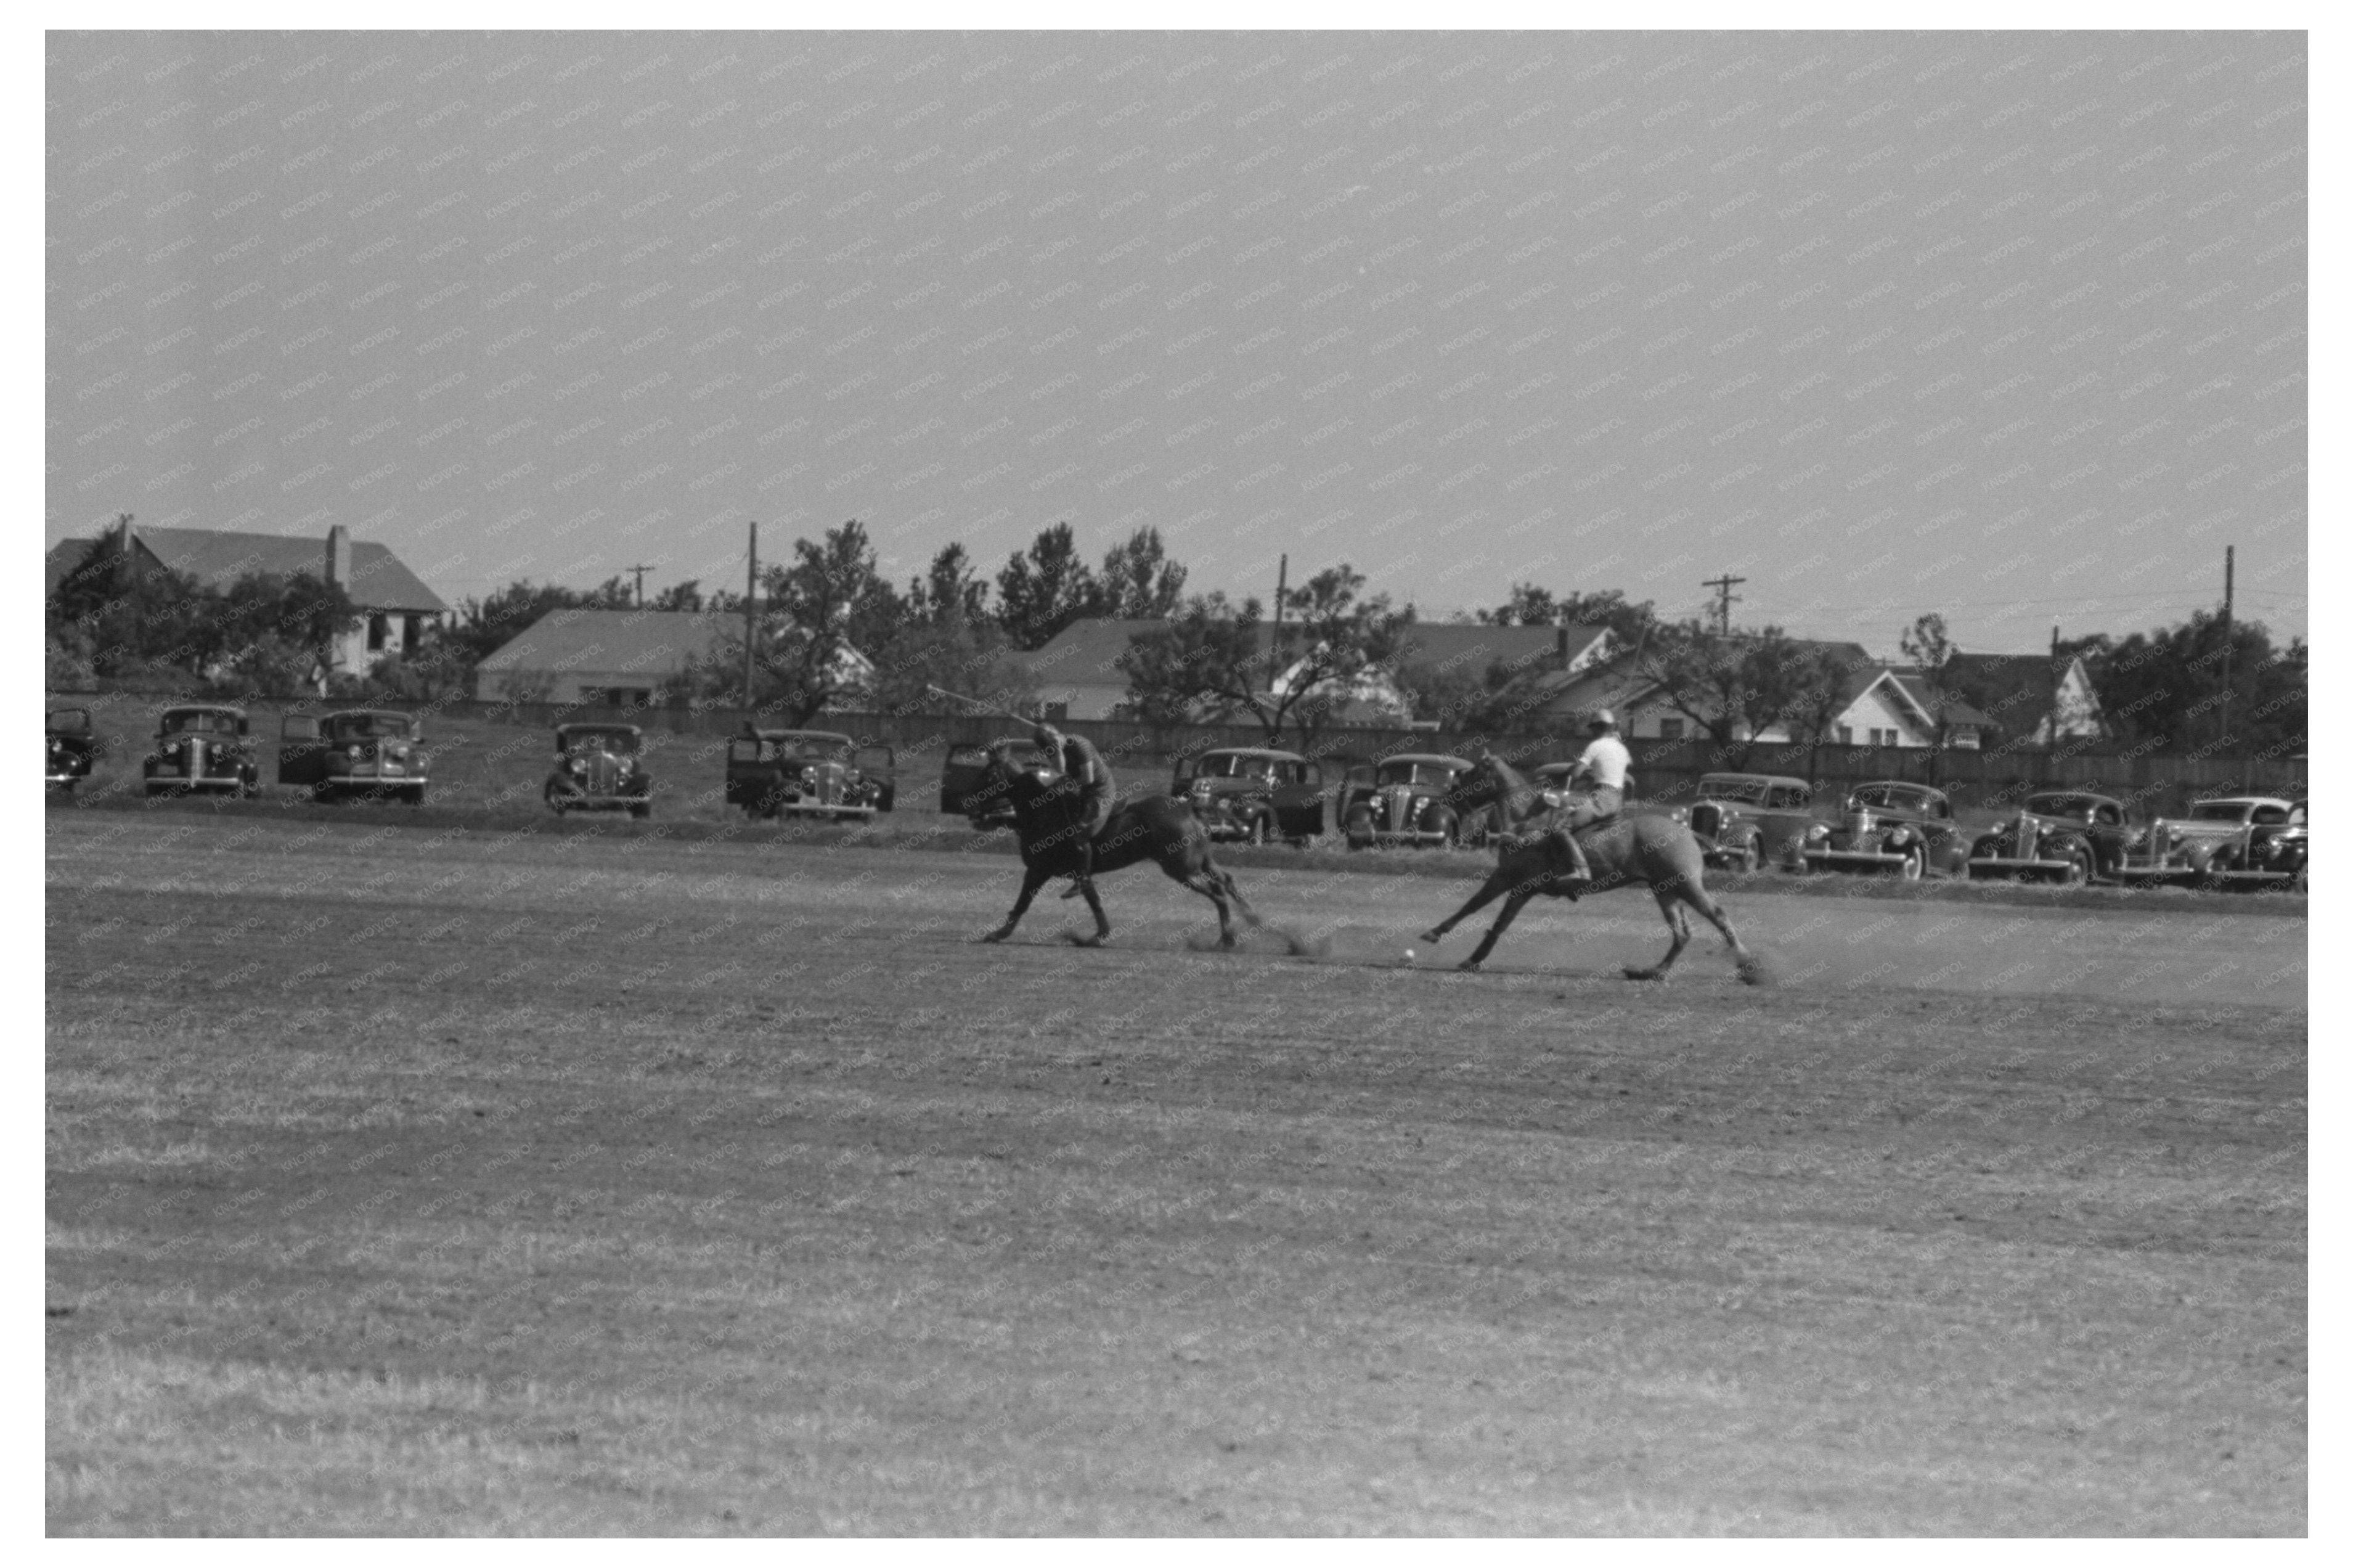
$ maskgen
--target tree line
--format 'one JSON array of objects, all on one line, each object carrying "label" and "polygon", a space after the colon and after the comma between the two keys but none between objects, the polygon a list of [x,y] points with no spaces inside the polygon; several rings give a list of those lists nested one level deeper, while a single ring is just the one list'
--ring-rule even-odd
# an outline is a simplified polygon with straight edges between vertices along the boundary
[{"label": "tree line", "polygon": [[[954,710],[931,691],[939,686],[1013,708],[1032,699],[1036,686],[1019,658],[1087,617],[1153,621],[1117,658],[1129,691],[1123,715],[1152,724],[1250,722],[1271,741],[1305,739],[1345,716],[1416,723],[1461,736],[1530,733],[1559,693],[1556,665],[1540,658],[1444,667],[1421,653],[1417,607],[1377,592],[1345,560],[1262,599],[1186,591],[1188,574],[1155,527],[1139,527],[1091,565],[1068,522],[1055,522],[986,578],[960,543],[949,543],[902,587],[885,576],[865,526],[853,518],[764,566],[751,618],[740,590],[711,589],[690,578],[640,598],[619,575],[586,590],[522,580],[462,604],[423,645],[329,677],[331,696],[433,699],[459,694],[530,701],[528,679],[476,691],[480,662],[553,610],[645,609],[714,614],[713,647],[662,685],[661,700],[768,711],[802,725],[830,706],[908,713]],[[315,691],[324,646],[361,620],[343,590],[308,575],[252,574],[220,590],[164,572],[127,582],[97,568],[69,574],[47,601],[51,685],[164,670],[252,695],[280,698]],[[1791,637],[1775,624],[1715,628],[1700,617],[1670,618],[1615,589],[1563,592],[1519,582],[1502,603],[1455,618],[1490,625],[1606,627],[1615,642],[1619,689],[1648,689],[1731,768],[1744,764],[1758,735],[1776,728],[1812,748],[1829,744],[1859,684],[1881,667],[1850,645]],[[2300,637],[2276,646],[2263,624],[2201,610],[2172,627],[2054,642],[2052,669],[2080,655],[2100,703],[2107,744],[2149,751],[2278,755],[2305,746],[2308,650]],[[1986,747],[2026,745],[2048,707],[1974,672],[1932,612],[1899,630],[1898,641],[1939,748],[1966,708],[1984,716]]]}]

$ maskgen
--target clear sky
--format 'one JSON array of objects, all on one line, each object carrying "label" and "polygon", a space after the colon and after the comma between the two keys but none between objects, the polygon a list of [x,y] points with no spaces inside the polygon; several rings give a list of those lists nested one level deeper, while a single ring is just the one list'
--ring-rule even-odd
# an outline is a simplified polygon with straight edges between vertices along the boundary
[{"label": "clear sky", "polygon": [[389,545],[453,602],[523,575],[586,586],[643,561],[649,584],[741,582],[745,520],[760,521],[764,553],[856,516],[902,580],[955,539],[991,574],[1045,524],[1070,520],[1091,556],[1149,523],[1205,588],[1265,594],[1286,551],[1294,578],[1343,557],[1428,615],[1500,601],[1514,580],[1626,592],[1690,614],[1720,573],[1744,577],[1734,618],[1894,651],[1895,628],[1934,609],[1967,650],[2031,651],[2063,631],[2142,630],[2220,600],[2223,546],[2237,545],[2239,613],[2306,632],[2306,43],[2299,34],[927,34],[50,35],[47,78],[47,539],[89,533],[125,510],[149,524],[320,535],[333,522]]}]

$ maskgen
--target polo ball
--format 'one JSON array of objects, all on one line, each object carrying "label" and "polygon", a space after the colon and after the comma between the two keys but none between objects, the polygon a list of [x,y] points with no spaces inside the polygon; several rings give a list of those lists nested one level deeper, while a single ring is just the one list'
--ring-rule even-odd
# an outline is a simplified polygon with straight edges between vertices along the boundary
[{"label": "polo ball", "polygon": [[1415,960],[1416,955],[1414,948],[1409,948],[1403,950],[1403,959],[1408,961]]}]

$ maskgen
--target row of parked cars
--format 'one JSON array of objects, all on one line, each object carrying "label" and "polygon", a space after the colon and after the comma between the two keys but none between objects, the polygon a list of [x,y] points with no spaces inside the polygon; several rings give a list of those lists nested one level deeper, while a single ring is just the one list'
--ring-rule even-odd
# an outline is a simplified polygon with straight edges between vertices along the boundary
[{"label": "row of parked cars", "polygon": [[[799,813],[860,819],[892,809],[895,793],[895,759],[889,747],[860,747],[846,736],[827,732],[750,730],[729,742],[724,798],[755,818]],[[392,710],[355,709],[321,715],[287,715],[280,720],[276,783],[310,790],[314,800],[368,799],[423,805],[431,786],[432,764],[415,715]],[[225,705],[185,705],[164,708],[141,770],[148,795],[195,794],[244,798],[261,788],[260,749],[245,710]],[[554,729],[554,760],[541,793],[557,815],[584,810],[617,810],[642,820],[651,813],[655,786],[643,757],[643,730],[624,723],[597,721],[562,724]],[[88,709],[64,706],[47,713],[46,784],[69,791],[90,774],[100,746]]]},{"label": "row of parked cars", "polygon": [[[2142,821],[2124,800],[2079,789],[2036,791],[1989,828],[1964,829],[1943,790],[1899,780],[1867,782],[1848,791],[1832,819],[1818,816],[1810,786],[1792,777],[1725,771],[1703,776],[1693,802],[1671,810],[1698,836],[1714,867],[2061,882],[2242,884],[2304,888],[2309,854],[2306,801],[2240,794],[2195,801],[2187,815]],[[1348,848],[1483,846],[1493,815],[1457,801],[1471,760],[1441,753],[1407,753],[1349,768],[1336,788],[1327,787],[1320,762],[1289,750],[1229,747],[1179,758],[1170,781],[1219,842],[1307,843],[1326,832],[1327,811]],[[755,820],[792,815],[865,821],[896,805],[895,751],[836,732],[747,727],[727,743],[723,800]],[[316,800],[359,798],[425,802],[432,765],[413,715],[361,709],[281,718],[276,776],[280,785],[309,789]],[[250,795],[261,787],[258,751],[245,711],[227,705],[188,705],[164,708],[142,771],[146,792]],[[554,813],[604,810],[649,816],[655,792],[638,726],[597,720],[559,725],[543,800]],[[988,828],[1010,823],[1009,803],[985,785],[986,747],[952,747],[944,762],[939,809]],[[48,712],[47,783],[69,789],[89,775],[99,747],[88,709],[65,707]],[[1531,770],[1540,787],[1562,788],[1572,765],[1561,761]],[[1034,740],[1005,740],[1023,763],[1043,760]]]},{"label": "row of parked cars", "polygon": [[[1862,783],[1845,793],[1833,818],[1819,816],[1810,785],[1792,777],[1725,771],[1703,776],[1693,802],[1670,810],[1702,840],[1711,866],[1754,873],[1764,869],[2052,882],[2253,884],[2304,888],[2308,851],[2306,801],[2260,796],[2225,796],[2197,801],[2187,815],[2141,821],[2125,801],[2074,789],[2038,791],[1991,827],[1964,828],[1943,790],[1897,779]],[[1491,832],[1491,812],[1460,808],[1455,798],[1472,761],[1445,754],[1402,754],[1348,768],[1336,790],[1326,787],[1320,763],[1292,751],[1222,747],[1177,761],[1171,781],[1219,842],[1306,843],[1326,832],[1326,806],[1347,848],[1482,846]],[[986,749],[968,745],[951,749],[943,774],[940,809],[988,827],[1009,821],[1009,808],[980,787]],[[1532,781],[1548,789],[1564,788],[1573,764],[1559,761],[1532,769]],[[1037,759],[1030,741],[1012,740],[1022,760]]]}]

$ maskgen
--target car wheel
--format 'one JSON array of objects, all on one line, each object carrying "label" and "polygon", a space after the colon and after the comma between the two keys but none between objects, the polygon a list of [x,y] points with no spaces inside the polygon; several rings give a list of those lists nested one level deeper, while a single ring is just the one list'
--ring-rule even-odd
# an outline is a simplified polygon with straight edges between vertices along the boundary
[{"label": "car wheel", "polygon": [[1737,870],[1744,874],[1754,874],[1762,869],[1763,856],[1760,843],[1757,838],[1752,836],[1744,839],[1738,848]]},{"label": "car wheel", "polygon": [[1926,851],[1924,846],[1914,844],[1902,852],[1903,858],[1896,869],[1897,877],[1906,881],[1919,881],[1925,874]]},{"label": "car wheel", "polygon": [[426,802],[427,789],[425,786],[415,786],[407,791],[406,797],[407,804],[414,808],[422,808]]},{"label": "car wheel", "polygon": [[650,815],[650,802],[632,803],[627,810],[633,820],[645,820]]},{"label": "car wheel", "polygon": [[1266,818],[1261,814],[1251,818],[1244,832],[1243,842],[1250,846],[1262,847],[1268,842],[1268,825]]},{"label": "car wheel", "polygon": [[543,789],[543,797],[547,805],[559,818],[566,813],[569,802],[567,794],[555,780],[551,779]]}]

